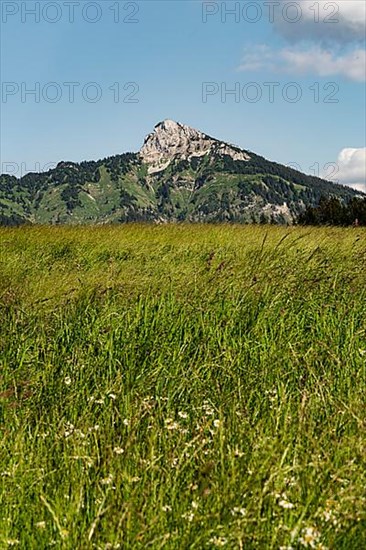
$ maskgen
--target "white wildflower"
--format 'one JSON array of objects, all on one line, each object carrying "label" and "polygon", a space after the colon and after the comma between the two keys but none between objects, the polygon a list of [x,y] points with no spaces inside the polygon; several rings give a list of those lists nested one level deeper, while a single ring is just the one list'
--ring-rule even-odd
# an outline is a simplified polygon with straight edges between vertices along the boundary
[{"label": "white wildflower", "polygon": [[168,418],[167,420],[166,418],[165,425],[166,429],[171,430],[169,431],[175,430],[179,428],[179,424],[171,419],[172,418]]},{"label": "white wildflower", "polygon": [[234,450],[234,455],[236,458],[240,458],[244,456],[245,454],[245,453],[237,448],[237,449]]},{"label": "white wildflower", "polygon": [[172,511],[172,507],[169,505],[164,505],[163,504],[162,509],[164,512],[168,512]]},{"label": "white wildflower", "polygon": [[107,477],[101,480],[101,484],[104,485],[108,485],[112,484],[113,480],[113,475],[111,474],[110,473]]},{"label": "white wildflower", "polygon": [[214,414],[214,410],[212,408],[209,404],[207,400],[205,400],[203,405],[202,408],[207,416],[212,416]]},{"label": "white wildflower", "polygon": [[213,537],[208,541],[212,544],[217,547],[222,547],[226,545],[228,541],[227,540],[225,537],[220,536],[216,536],[214,537]]},{"label": "white wildflower", "polygon": [[95,424],[97,425],[88,428],[88,430],[89,432],[98,431],[100,426],[98,425],[100,424]]},{"label": "white wildflower", "polygon": [[44,521],[40,521],[35,524],[37,528],[41,529],[45,529],[46,525],[46,522]]},{"label": "white wildflower", "polygon": [[294,504],[284,499],[281,499],[278,503],[279,506],[285,509],[290,509],[294,508]]},{"label": "white wildflower", "polygon": [[292,487],[296,486],[297,482],[295,477],[291,476],[293,477],[283,479],[288,487]]},{"label": "white wildflower", "polygon": [[186,412],[180,411],[179,410],[178,415],[179,417],[183,419],[187,419],[188,418],[188,414]]},{"label": "white wildflower", "polygon": [[115,454],[120,455],[124,453],[124,449],[120,447],[114,447],[113,451]]},{"label": "white wildflower", "polygon": [[71,386],[72,381],[70,376],[66,376],[64,380],[65,385],[69,386],[70,384]]},{"label": "white wildflower", "polygon": [[64,434],[64,437],[67,438],[71,435],[72,435],[75,429],[74,425],[72,423],[68,422],[66,422]]},{"label": "white wildflower", "polygon": [[236,515],[241,515],[243,518],[246,514],[246,509],[241,507],[234,507],[231,511],[231,515],[235,516]]},{"label": "white wildflower", "polygon": [[299,539],[299,541],[303,546],[312,548],[316,548],[316,545],[318,540],[320,536],[320,534],[315,528],[311,527],[307,527],[302,530],[302,535]]},{"label": "white wildflower", "polygon": [[190,522],[192,522],[194,518],[194,513],[190,512],[191,513],[186,513],[182,514],[181,518],[188,520]]}]

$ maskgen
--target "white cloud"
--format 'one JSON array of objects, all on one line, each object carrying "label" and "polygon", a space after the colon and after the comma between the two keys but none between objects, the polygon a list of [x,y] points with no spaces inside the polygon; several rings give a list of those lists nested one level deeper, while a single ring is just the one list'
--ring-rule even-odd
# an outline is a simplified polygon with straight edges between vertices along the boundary
[{"label": "white cloud", "polygon": [[258,46],[253,50],[246,53],[238,70],[256,70],[265,69],[283,73],[303,75],[316,75],[320,77],[343,77],[356,82],[366,82],[366,51],[365,47],[366,25],[366,0],[339,0],[335,1],[325,0],[298,0],[294,2],[287,0],[280,0],[280,5],[274,9],[274,28],[280,35],[293,45],[277,50],[271,50],[262,46]]},{"label": "white cloud", "polygon": [[306,51],[282,50],[282,56],[285,68],[299,74],[309,74],[314,73],[322,77],[339,75],[349,79],[362,82],[366,80],[366,51],[359,49],[352,51],[352,52],[337,56],[331,52],[318,47],[314,47]]},{"label": "white cloud", "polygon": [[274,63],[277,56],[274,51],[267,46],[262,44],[263,45],[257,45],[247,50],[238,69],[240,71],[251,71],[260,70],[264,68],[268,69],[274,67]]},{"label": "white cloud", "polygon": [[339,154],[337,162],[338,169],[338,173],[334,173],[334,175],[331,179],[345,185],[352,187],[361,191],[366,192],[366,147],[364,148],[344,148]]},{"label": "white cloud", "polygon": [[[309,39],[311,40],[315,39],[325,43],[328,41],[335,41],[341,43],[353,42],[358,41],[364,42],[366,29],[366,4],[364,0],[338,0],[332,2],[328,0],[319,0],[315,2],[312,0],[299,0],[296,2],[290,2],[287,0],[281,0],[282,6],[275,12],[275,25],[278,31],[287,38],[296,41]],[[296,20],[299,15],[299,21]]]},{"label": "white cloud", "polygon": [[238,70],[243,71],[264,69],[278,72],[303,75],[310,74],[314,74],[322,77],[337,76],[341,76],[354,81],[363,82],[366,80],[366,51],[362,49],[358,49],[342,54],[337,55],[330,51],[319,46],[313,46],[307,49],[299,48],[284,48],[278,51],[272,50],[263,45],[256,47],[245,54],[239,67]]}]

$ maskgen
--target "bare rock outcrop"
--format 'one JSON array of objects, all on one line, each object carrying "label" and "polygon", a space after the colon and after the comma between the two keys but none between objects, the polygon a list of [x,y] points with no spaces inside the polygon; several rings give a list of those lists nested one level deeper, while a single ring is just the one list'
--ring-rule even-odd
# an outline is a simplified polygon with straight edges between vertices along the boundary
[{"label": "bare rock outcrop", "polygon": [[145,163],[149,166],[148,171],[151,174],[161,171],[167,168],[172,161],[176,159],[183,160],[189,160],[193,157],[200,157],[209,154],[229,155],[234,160],[248,161],[250,158],[248,154],[236,147],[214,139],[205,134],[186,125],[170,120],[165,120],[155,126],[154,131],[147,136],[140,151],[140,156]]}]

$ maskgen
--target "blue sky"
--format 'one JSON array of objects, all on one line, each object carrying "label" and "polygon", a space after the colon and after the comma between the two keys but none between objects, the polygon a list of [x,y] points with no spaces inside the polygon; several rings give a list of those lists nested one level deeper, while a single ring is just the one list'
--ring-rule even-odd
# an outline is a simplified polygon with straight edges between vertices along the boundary
[{"label": "blue sky", "polygon": [[[325,7],[327,2],[319,1],[319,14],[309,10],[313,2],[299,0],[297,14],[286,0],[279,0],[272,23],[268,6],[261,0],[249,2],[155,1],[131,2],[108,0],[101,1],[3,2],[1,28],[1,163],[2,171],[32,171],[62,160],[82,161],[139,149],[146,134],[162,119],[169,118],[188,124],[207,133],[284,164],[295,163],[305,172],[331,173],[332,167],[324,169],[326,163],[337,163],[338,177],[344,183],[361,186],[365,184],[365,94],[364,59],[365,46],[362,1],[342,0],[330,3],[338,8],[334,13]],[[273,102],[269,95],[270,82],[273,87]],[[36,96],[25,92],[36,88]],[[70,102],[72,86],[75,102]],[[297,93],[299,100],[291,103]]]}]

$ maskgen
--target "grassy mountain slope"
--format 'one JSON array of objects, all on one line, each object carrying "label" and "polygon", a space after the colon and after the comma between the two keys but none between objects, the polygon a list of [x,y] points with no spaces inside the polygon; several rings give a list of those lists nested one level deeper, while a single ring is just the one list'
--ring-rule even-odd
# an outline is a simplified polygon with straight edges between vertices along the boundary
[{"label": "grassy mountain slope", "polygon": [[336,196],[346,201],[360,193],[349,188],[333,184],[318,178],[305,175],[295,170],[267,160],[249,151],[250,161],[234,160],[231,156],[211,153],[182,160],[174,158],[164,170],[151,174],[139,154],[128,153],[94,161],[78,163],[60,162],[56,168],[44,173],[30,173],[19,179],[8,175],[0,175],[0,223],[7,225],[26,223],[49,224],[66,224],[117,223],[131,221],[194,221],[215,222],[219,221],[291,223],[309,205],[315,205],[321,196]]}]

